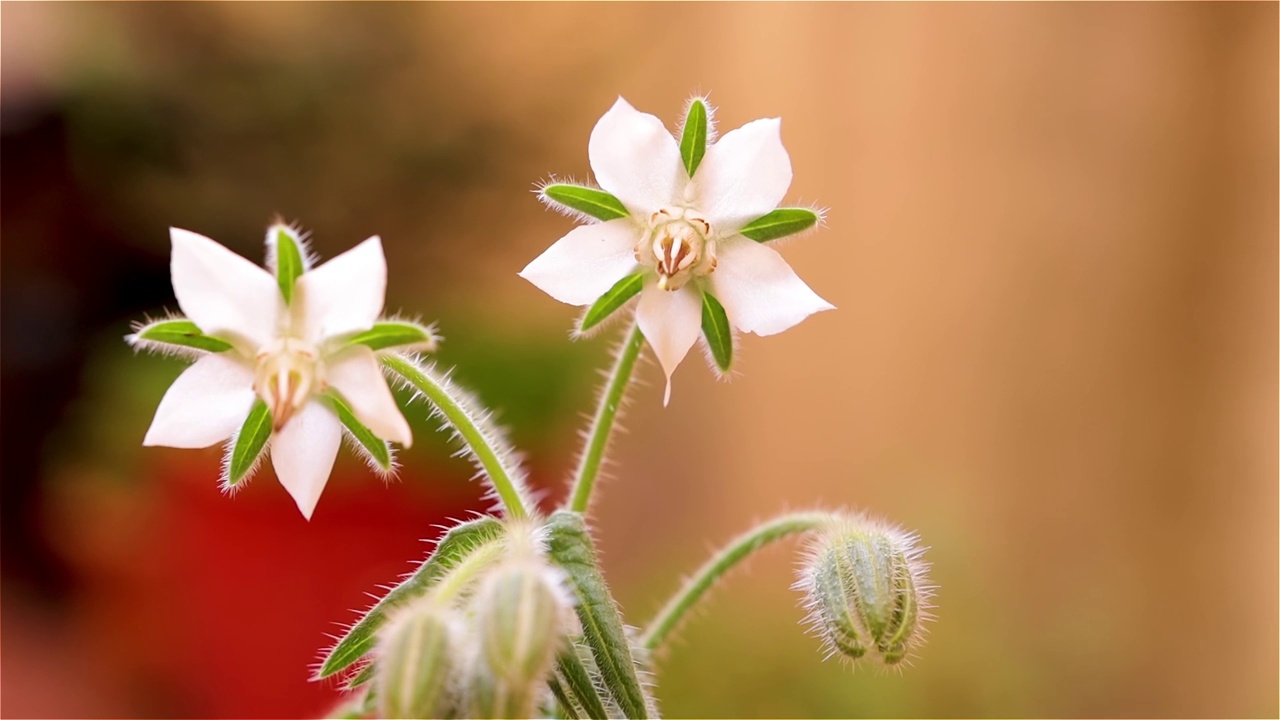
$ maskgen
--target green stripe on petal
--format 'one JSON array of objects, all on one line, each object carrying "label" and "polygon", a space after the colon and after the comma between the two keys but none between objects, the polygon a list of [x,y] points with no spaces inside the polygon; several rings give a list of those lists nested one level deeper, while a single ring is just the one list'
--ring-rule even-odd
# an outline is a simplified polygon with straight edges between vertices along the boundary
[{"label": "green stripe on petal", "polygon": [[808,208],[779,208],[749,223],[738,232],[743,235],[758,242],[766,242],[798,233],[813,227],[821,217],[818,213]]},{"label": "green stripe on petal", "polygon": [[605,191],[589,187],[565,183],[553,183],[542,188],[541,193],[545,199],[570,209],[604,221],[627,217],[629,213],[625,206],[613,195]]},{"label": "green stripe on petal", "polygon": [[642,290],[644,282],[644,273],[635,273],[620,280],[594,303],[590,306],[580,322],[579,331],[584,332],[598,325]]},{"label": "green stripe on petal", "polygon": [[703,334],[711,351],[712,356],[717,366],[721,372],[728,372],[732,363],[733,351],[733,338],[726,312],[723,306],[712,294],[704,291],[702,295],[702,324]]}]

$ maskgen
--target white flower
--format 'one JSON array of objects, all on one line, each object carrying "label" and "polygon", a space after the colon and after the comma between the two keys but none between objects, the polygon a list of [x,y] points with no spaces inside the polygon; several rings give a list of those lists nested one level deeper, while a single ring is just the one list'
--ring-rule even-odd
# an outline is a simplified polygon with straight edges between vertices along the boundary
[{"label": "white flower", "polygon": [[620,97],[597,123],[589,139],[589,160],[599,186],[622,202],[629,216],[578,226],[523,269],[520,275],[559,301],[578,306],[590,305],[619,281],[638,270],[647,273],[636,309],[637,322],[665,371],[669,400],[671,375],[701,334],[703,291],[713,295],[722,304],[731,325],[738,330],[767,336],[786,330],[813,313],[834,308],[802,282],[775,249],[741,235],[742,227],[776,209],[789,187],[792,175],[789,157],[781,142],[779,118],[756,120],[730,132],[709,146],[691,178],[686,171],[676,139],[657,117],[639,112]]},{"label": "white flower", "polygon": [[410,429],[394,400],[372,348],[344,342],[354,334],[371,329],[383,309],[387,267],[379,237],[372,237],[349,251],[297,277],[291,302],[286,301],[274,275],[204,236],[173,227],[171,271],[175,295],[184,313],[205,335],[228,342],[231,350],[204,354],[178,377],[162,399],[143,445],[198,449],[228,440],[241,428],[259,396],[270,410],[273,428],[269,449],[276,475],[308,520],[330,475],[343,434],[343,425],[331,407],[320,399],[325,391],[336,390],[358,420],[379,437],[408,447],[412,440]]}]

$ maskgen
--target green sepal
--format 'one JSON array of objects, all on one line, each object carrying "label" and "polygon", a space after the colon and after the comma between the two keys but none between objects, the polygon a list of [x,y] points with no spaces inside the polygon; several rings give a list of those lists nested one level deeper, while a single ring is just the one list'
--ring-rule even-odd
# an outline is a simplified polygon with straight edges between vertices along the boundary
[{"label": "green sepal", "polygon": [[205,334],[191,321],[184,318],[176,318],[152,322],[140,328],[128,338],[133,345],[139,342],[176,346],[210,352],[222,352],[232,349],[232,345],[225,341]]},{"label": "green sepal", "polygon": [[377,630],[386,622],[388,613],[415,598],[421,597],[444,575],[469,555],[485,545],[499,540],[506,530],[500,521],[490,515],[453,526],[440,540],[431,556],[413,574],[390,591],[371,608],[328,652],[313,680],[323,679],[346,669],[369,653],[375,643]]},{"label": "green sepal", "polygon": [[582,516],[577,513],[562,510],[554,513],[547,522],[549,559],[565,572],[577,600],[575,607],[587,645],[591,651],[604,686],[626,718],[647,718],[648,710],[645,695],[637,674],[629,642],[619,612],[599,570],[595,551]]},{"label": "green sepal", "polygon": [[[353,674],[343,684],[342,688],[346,691],[352,691],[366,684],[375,677],[375,664],[371,662],[366,664]],[[369,690],[372,692],[372,685]]]},{"label": "green sepal", "polygon": [[286,303],[291,302],[297,278],[305,272],[306,267],[300,244],[301,240],[292,229],[284,225],[275,225],[270,230],[270,242],[273,248],[272,258],[276,279]]},{"label": "green sepal", "polygon": [[689,176],[693,177],[705,154],[707,148],[708,132],[708,111],[704,100],[696,98],[690,102],[683,128],[680,149],[682,160]]},{"label": "green sepal", "polygon": [[350,338],[347,342],[351,344],[363,344],[375,351],[392,348],[409,351],[434,352],[437,347],[437,339],[429,327],[405,320],[376,321],[373,327]]},{"label": "green sepal", "polygon": [[225,483],[226,488],[234,488],[254,467],[265,448],[272,431],[272,420],[270,412],[263,400],[257,397],[237,436],[228,461]]},{"label": "green sepal", "polygon": [[581,716],[595,720],[602,720],[608,717],[608,712],[599,695],[590,673],[578,651],[578,643],[571,643],[557,655],[556,672],[550,683],[551,688],[567,717]]},{"label": "green sepal", "polygon": [[625,206],[612,194],[598,189],[566,183],[552,183],[542,188],[541,192],[544,198],[573,210],[604,221],[627,217],[629,213]]},{"label": "green sepal", "polygon": [[584,332],[598,325],[643,289],[645,273],[641,272],[630,275],[620,280],[591,305],[583,316],[579,326],[579,332]]},{"label": "green sepal", "polygon": [[703,335],[710,349],[714,361],[721,372],[728,372],[732,363],[733,351],[733,338],[726,312],[722,304],[709,292],[703,290],[702,297],[702,325]]},{"label": "green sepal", "polygon": [[820,220],[820,215],[813,210],[806,208],[779,208],[747,224],[738,232],[748,238],[760,242],[766,242],[802,232],[814,226]]},{"label": "green sepal", "polygon": [[341,422],[355,440],[383,470],[388,471],[392,469],[392,461],[390,448],[386,442],[377,436],[366,426],[357,419],[350,407],[343,398],[331,389],[325,396]]}]

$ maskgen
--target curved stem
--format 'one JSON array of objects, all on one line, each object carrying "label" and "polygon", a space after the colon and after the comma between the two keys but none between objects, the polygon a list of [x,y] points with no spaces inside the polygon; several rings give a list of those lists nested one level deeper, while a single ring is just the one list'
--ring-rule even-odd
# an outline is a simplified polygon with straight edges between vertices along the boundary
[{"label": "curved stem", "polygon": [[646,629],[641,638],[641,645],[650,650],[657,649],[693,606],[729,571],[757,550],[773,542],[790,536],[818,530],[839,517],[831,512],[807,512],[783,515],[753,528],[735,539],[703,565],[666,604]]},{"label": "curved stem", "polygon": [[380,358],[384,366],[397,374],[429,400],[458,435],[491,483],[493,491],[510,517],[519,518],[527,516],[531,507],[523,481],[523,474],[518,467],[508,467],[509,458],[513,456],[494,428],[490,426],[481,414],[472,409],[472,401],[451,388],[447,379],[438,376],[430,369],[405,356],[394,354],[383,354]]},{"label": "curved stem", "polygon": [[581,513],[586,511],[595,482],[598,477],[614,424],[641,349],[645,341],[637,323],[631,328],[624,343],[620,346],[607,384],[602,393],[575,476],[568,507],[572,511]]}]

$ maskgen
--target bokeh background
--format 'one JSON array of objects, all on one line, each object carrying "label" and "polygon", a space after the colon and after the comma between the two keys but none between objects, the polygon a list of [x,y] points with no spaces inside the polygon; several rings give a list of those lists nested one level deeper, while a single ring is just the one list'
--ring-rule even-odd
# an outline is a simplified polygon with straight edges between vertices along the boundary
[{"label": "bokeh background", "polygon": [[663,410],[657,366],[647,366],[613,457],[620,464],[593,509],[607,572],[629,621],[640,625],[713,546],[774,511],[829,505],[864,509],[920,531],[941,589],[929,644],[902,674],[822,663],[790,589],[796,549],[775,547],[728,581],[658,664],[659,697],[668,716],[1277,716],[1277,4],[606,4],[3,4],[2,106],[3,712],[6,716],[297,716],[324,713],[337,693],[306,678],[326,635],[424,554],[439,522],[483,507],[468,468],[423,419],[399,480],[385,486],[346,457],[308,525],[267,470],[233,500],[216,490],[219,452],[142,450],[142,435],[179,362],[134,356],[121,340],[131,320],[175,306],[167,274],[167,226],[192,228],[258,260],[264,226],[277,214],[308,226],[323,257],[380,233],[392,263],[388,306],[438,321],[447,340],[439,354],[510,426],[549,502],[559,498],[610,339],[567,340],[574,312],[521,281],[515,272],[571,226],[529,192],[548,174],[589,178],[585,140],[617,94],[675,126],[687,95],[708,92],[723,129],[779,114],[796,174],[789,201],[829,207],[828,227],[783,248],[797,272],[837,307],[776,338],[743,340],[739,377],[719,384],[694,356],[678,371],[673,406]]}]

